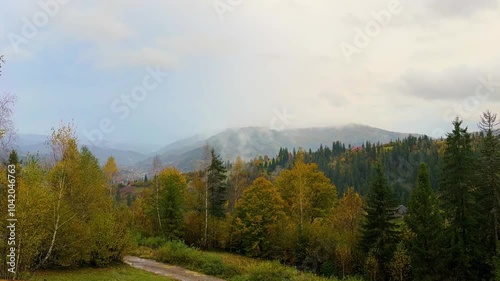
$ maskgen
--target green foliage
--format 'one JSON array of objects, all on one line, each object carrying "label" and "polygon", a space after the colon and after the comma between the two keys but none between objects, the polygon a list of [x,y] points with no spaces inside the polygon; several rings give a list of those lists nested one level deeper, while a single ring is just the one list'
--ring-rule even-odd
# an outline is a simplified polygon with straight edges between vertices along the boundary
[{"label": "green foliage", "polygon": [[48,280],[53,281],[117,281],[115,280],[124,281],[168,281],[173,279],[147,272],[140,269],[136,269],[126,265],[119,265],[106,268],[96,268],[80,269],[36,272],[38,273],[28,280],[37,281],[44,281]]},{"label": "green foliage", "polygon": [[361,237],[361,229],[365,214],[362,200],[359,194],[355,192],[353,188],[348,188],[334,210],[330,218],[331,227],[335,231],[330,231],[333,236],[333,240],[331,244],[335,244],[335,253],[331,256],[335,258],[337,271],[341,277],[354,273],[355,268],[359,265],[359,260],[361,256],[360,252],[357,248],[357,246]]},{"label": "green foliage", "polygon": [[479,272],[473,273],[474,268],[480,261],[478,255],[478,245],[474,238],[477,233],[477,207],[474,202],[475,196],[474,172],[476,167],[476,160],[473,153],[471,137],[466,128],[461,127],[462,122],[458,118],[453,121],[453,131],[447,135],[446,142],[446,148],[443,155],[440,189],[440,196],[447,226],[444,233],[448,243],[445,247],[446,253],[443,257],[448,257],[445,262],[448,271],[457,278],[462,279],[469,279],[473,276],[480,276]]},{"label": "green foliage", "polygon": [[367,214],[365,223],[362,230],[362,238],[360,242],[361,249],[366,253],[371,252],[375,261],[373,264],[378,264],[380,268],[377,279],[384,279],[384,275],[388,272],[388,264],[392,257],[393,251],[397,243],[398,235],[394,219],[395,202],[393,193],[387,183],[387,181],[380,165],[376,165],[372,185],[366,201],[366,210]]},{"label": "green foliage", "polygon": [[327,261],[323,263],[320,268],[320,274],[324,276],[329,277],[333,276],[336,272],[334,264],[330,261]]},{"label": "green foliage", "polygon": [[[493,272],[494,280],[496,281],[500,281],[500,256],[498,253],[497,255],[493,257]],[[498,245],[499,249],[497,249],[497,252],[500,252],[500,245],[499,247]]]},{"label": "green foliage", "polygon": [[[203,273],[217,276],[231,281],[276,280],[310,281],[338,280],[334,278],[329,279],[312,274],[300,272],[296,269],[283,265],[276,261],[263,261],[251,259],[229,254],[223,254],[204,252],[193,248],[187,247],[184,243],[177,241],[172,241],[167,243],[162,247],[155,251],[155,259],[164,262],[183,266],[191,270],[198,271]],[[344,280],[358,281],[363,279],[351,277]]]},{"label": "green foliage", "polygon": [[[486,110],[481,117],[481,121],[478,125],[481,130],[481,134],[479,146],[479,159],[478,179],[477,206],[479,212],[478,223],[481,229],[479,239],[485,248],[483,252],[485,263],[491,263],[491,259],[498,255],[500,223],[500,143],[499,136],[494,134],[499,124],[496,120],[496,115]],[[488,269],[483,270],[488,272]]]},{"label": "green foliage", "polygon": [[226,174],[226,170],[222,161],[219,155],[216,155],[215,150],[212,148],[210,152],[211,154],[211,161],[210,165],[207,170],[207,181],[208,189],[210,200],[210,204],[209,209],[210,215],[214,216],[218,218],[225,218],[225,206],[227,198],[227,183],[225,182],[227,177]]},{"label": "green foliage", "polygon": [[158,180],[160,185],[159,198],[159,210],[162,222],[162,227],[161,232],[167,239],[174,240],[180,238],[182,235],[182,227],[185,198],[185,194],[187,187],[187,182],[185,177],[175,168],[167,168],[158,174]]},{"label": "green foliage", "polygon": [[164,237],[158,237],[157,236],[153,237],[139,238],[138,244],[142,246],[151,247],[149,248],[156,249],[160,247],[165,244],[168,240]]},{"label": "green foliage", "polygon": [[[70,126],[64,125],[57,130],[54,129],[50,142],[55,162],[51,167],[43,166],[37,158],[32,156],[27,156],[23,169],[18,168],[17,183],[17,215],[20,222],[17,231],[16,243],[18,254],[18,277],[22,277],[31,271],[41,267],[62,266],[67,267],[87,265],[103,266],[119,260],[129,248],[131,241],[129,232],[131,216],[128,209],[119,208],[113,205],[104,174],[96,158],[85,146],[78,152],[76,139]],[[12,152],[10,160],[15,161],[16,155]]]},{"label": "green foliage", "polygon": [[408,213],[405,217],[405,222],[412,234],[410,241],[410,254],[412,261],[412,269],[415,276],[419,276],[420,280],[429,280],[438,279],[440,262],[442,258],[441,242],[443,227],[443,221],[438,200],[430,184],[428,167],[425,163],[421,163],[418,173],[417,184],[415,188],[412,192],[409,200]]},{"label": "green foliage", "polygon": [[[395,250],[394,255],[391,261],[389,266],[391,273],[393,279],[401,281],[406,280],[408,277],[410,267],[411,259],[403,242],[399,242]],[[418,274],[419,278],[421,278]]]},{"label": "green foliage", "polygon": [[329,213],[337,199],[337,192],[335,187],[328,179],[323,172],[319,171],[316,164],[308,164],[304,163],[304,152],[299,150],[292,169],[282,171],[275,181],[275,183],[283,197],[288,215],[297,223],[302,227],[305,223],[312,222],[316,219],[324,217]]},{"label": "green foliage", "polygon": [[215,254],[202,252],[196,249],[189,247],[182,242],[178,241],[171,241],[166,243],[156,251],[154,255],[155,259],[159,261],[183,266],[192,270],[199,271],[206,274],[223,277],[234,273],[235,270],[225,265],[220,257]]},{"label": "green foliage", "polygon": [[245,190],[242,197],[238,202],[232,223],[235,232],[235,236],[234,240],[239,241],[245,253],[254,256],[268,256],[272,254],[273,246],[273,236],[278,235],[278,225],[283,220],[285,215],[283,211],[284,203],[277,189],[271,182],[264,178],[259,178],[254,181],[252,185]]},{"label": "green foliage", "polygon": [[254,268],[247,276],[244,280],[249,281],[258,281],[262,280],[277,281],[293,280],[293,276],[295,272],[292,270],[283,266],[278,262],[264,262]]}]

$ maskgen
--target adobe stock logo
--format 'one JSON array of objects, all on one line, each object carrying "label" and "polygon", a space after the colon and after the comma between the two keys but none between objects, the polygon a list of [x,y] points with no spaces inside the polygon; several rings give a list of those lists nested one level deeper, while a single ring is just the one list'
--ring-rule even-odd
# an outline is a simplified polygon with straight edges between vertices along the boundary
[{"label": "adobe stock logo", "polygon": [[488,100],[492,94],[496,93],[496,88],[500,86],[500,82],[493,81],[493,77],[490,73],[486,79],[481,76],[478,79],[479,83],[477,84],[473,95],[468,96],[460,103],[453,104],[453,108],[450,108],[443,113],[443,120],[452,120],[457,116],[462,119],[467,118],[477,110],[480,104]]},{"label": "adobe stock logo", "polygon": [[382,29],[388,27],[392,20],[393,16],[400,14],[403,9],[399,1],[397,0],[392,0],[387,4],[387,9],[383,9],[378,12],[371,11],[372,18],[374,19],[367,22],[363,30],[359,28],[354,28],[355,34],[353,40],[354,45],[344,42],[340,43],[340,48],[347,62],[351,62],[351,56],[354,54],[358,54],[362,53],[362,50],[368,47],[374,38],[376,37],[381,33]]},{"label": "adobe stock logo", "polygon": [[18,53],[20,49],[18,48],[23,44],[28,44],[30,39],[32,39],[38,35],[39,29],[45,27],[49,23],[50,19],[55,17],[60,11],[62,5],[66,5],[70,0],[48,0],[46,1],[39,1],[38,5],[41,9],[34,13],[31,19],[25,18],[27,17],[22,17],[23,25],[21,29],[20,35],[13,32],[8,32],[7,36],[12,47],[14,52]]},{"label": "adobe stock logo", "polygon": [[[110,104],[110,108],[112,112],[119,115],[118,119],[123,120],[129,117],[131,110],[137,108],[141,102],[143,102],[148,96],[149,92],[156,90],[169,75],[167,72],[163,72],[158,65],[155,70],[148,66],[146,69],[147,74],[143,78],[141,84],[132,88],[129,95],[123,94],[118,98],[114,99]],[[85,129],[83,131],[84,136],[94,145],[99,145],[103,139],[105,134],[111,134],[116,128],[112,119],[105,117],[100,120],[97,128],[89,130]]]},{"label": "adobe stock logo", "polygon": [[236,7],[237,7],[242,4],[243,0],[214,0],[212,3],[213,7],[219,18],[222,22],[225,18],[225,14],[229,12],[230,13],[234,11]]},{"label": "adobe stock logo", "polygon": [[[474,90],[474,93],[466,97],[460,102],[454,104],[444,111],[442,117],[444,121],[449,122],[457,117],[462,120],[466,119],[472,115],[480,115],[480,112],[477,112],[481,104],[487,102],[490,98],[492,94],[496,93],[497,88],[500,88],[500,81],[494,81],[493,77],[490,73],[486,79],[483,75],[478,77],[478,82]],[[432,131],[431,137],[436,138],[443,137],[446,133],[442,128],[437,128]]]}]

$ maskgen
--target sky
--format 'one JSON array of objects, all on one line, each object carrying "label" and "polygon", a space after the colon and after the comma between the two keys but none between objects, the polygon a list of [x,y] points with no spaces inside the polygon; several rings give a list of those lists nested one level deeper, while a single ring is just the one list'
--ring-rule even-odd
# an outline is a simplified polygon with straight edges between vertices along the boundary
[{"label": "sky", "polygon": [[3,2],[0,14],[0,52],[6,59],[0,79],[0,92],[9,92],[17,96],[13,119],[20,133],[47,134],[61,122],[73,122],[81,139],[165,144],[197,134],[211,134],[228,128],[254,126],[278,129],[331,126],[359,123],[389,130],[438,136],[450,131],[453,118],[458,115],[471,130],[476,130],[481,112],[487,109],[499,113],[500,73],[500,2],[496,0],[399,0],[343,1],[321,0],[113,0],[99,1],[51,0],[23,1]]}]

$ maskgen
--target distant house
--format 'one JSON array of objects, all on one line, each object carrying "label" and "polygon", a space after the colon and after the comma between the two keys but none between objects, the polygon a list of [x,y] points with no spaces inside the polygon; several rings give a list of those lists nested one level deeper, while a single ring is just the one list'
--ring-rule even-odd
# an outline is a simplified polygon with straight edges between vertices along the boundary
[{"label": "distant house", "polygon": [[403,205],[399,205],[394,211],[394,216],[398,218],[400,218],[404,217],[404,216],[407,212],[408,211],[407,207]]}]

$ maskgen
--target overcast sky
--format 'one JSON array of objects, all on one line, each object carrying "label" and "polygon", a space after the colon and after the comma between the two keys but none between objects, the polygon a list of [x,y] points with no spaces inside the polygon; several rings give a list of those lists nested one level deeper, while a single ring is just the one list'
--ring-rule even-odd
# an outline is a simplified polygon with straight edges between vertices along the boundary
[{"label": "overcast sky", "polygon": [[450,130],[453,116],[460,115],[475,131],[480,112],[488,108],[500,114],[500,4],[497,0],[345,1],[319,0],[177,0],[149,1],[111,0],[101,1],[41,0],[37,1],[4,1],[0,14],[0,51],[7,61],[0,78],[0,91],[14,93],[18,98],[14,119],[20,133],[48,134],[61,121],[74,121],[81,137],[102,135],[104,139],[163,144],[198,133],[212,133],[229,127],[261,126],[279,129],[359,123],[395,131],[435,134]]}]

